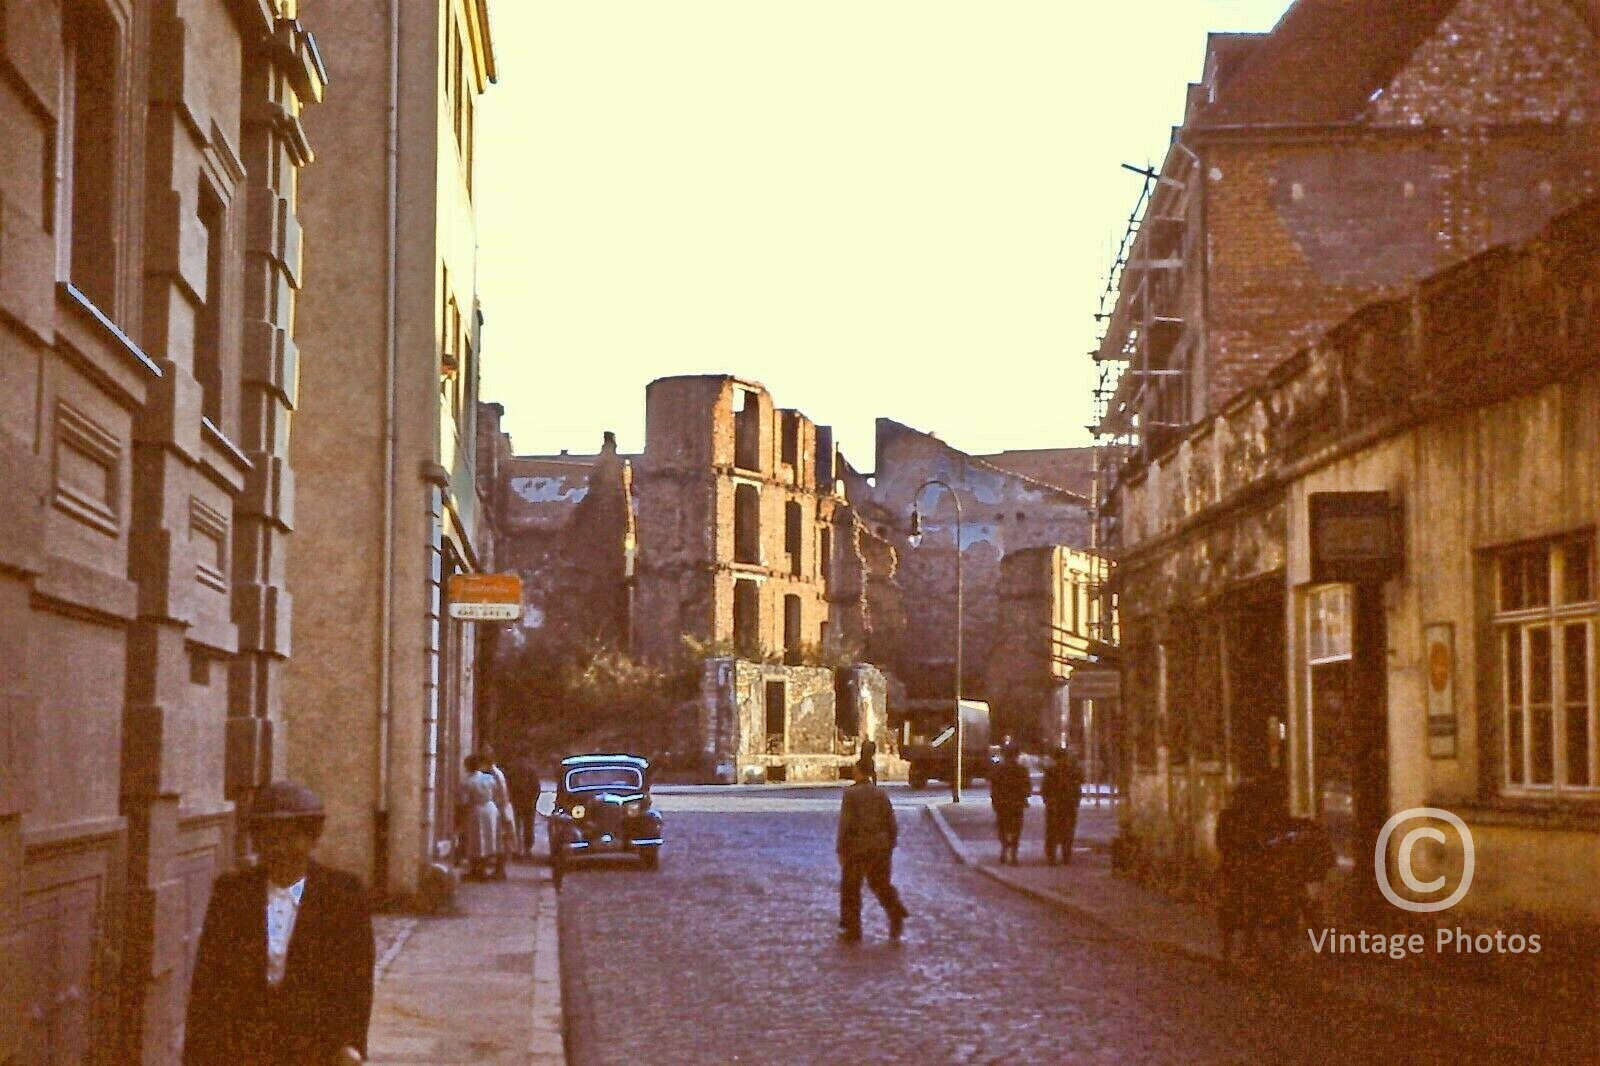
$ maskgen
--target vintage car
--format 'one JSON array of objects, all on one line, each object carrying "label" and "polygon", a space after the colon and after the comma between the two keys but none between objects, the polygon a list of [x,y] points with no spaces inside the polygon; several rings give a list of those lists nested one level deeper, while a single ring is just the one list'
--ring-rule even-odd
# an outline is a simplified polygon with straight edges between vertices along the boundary
[{"label": "vintage car", "polygon": [[558,885],[566,866],[574,860],[609,854],[636,855],[647,870],[656,868],[664,840],[662,815],[653,807],[649,789],[649,762],[641,757],[624,754],[587,754],[566,757],[560,764],[553,810],[547,821],[553,877]]}]

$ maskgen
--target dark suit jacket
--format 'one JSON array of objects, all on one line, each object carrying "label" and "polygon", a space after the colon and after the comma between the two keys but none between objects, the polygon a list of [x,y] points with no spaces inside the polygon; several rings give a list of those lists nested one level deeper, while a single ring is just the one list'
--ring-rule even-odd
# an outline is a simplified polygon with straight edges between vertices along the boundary
[{"label": "dark suit jacket", "polygon": [[284,979],[275,991],[266,983],[266,875],[262,869],[245,869],[224,874],[214,884],[196,956],[187,1015],[184,1063],[189,1066],[294,1064],[312,1066],[330,1062],[343,1046],[354,1046],[364,1053],[373,995],[374,939],[365,889],[356,878],[312,862],[291,938]]},{"label": "dark suit jacket", "polygon": [[846,789],[843,797],[835,847],[840,855],[891,854],[897,840],[897,825],[890,800],[885,792],[870,782],[859,782]]},{"label": "dark suit jacket", "polygon": [[1026,806],[1032,791],[1031,781],[1027,771],[1020,763],[1003,762],[992,770],[990,775],[991,805],[996,810],[1018,810]]}]

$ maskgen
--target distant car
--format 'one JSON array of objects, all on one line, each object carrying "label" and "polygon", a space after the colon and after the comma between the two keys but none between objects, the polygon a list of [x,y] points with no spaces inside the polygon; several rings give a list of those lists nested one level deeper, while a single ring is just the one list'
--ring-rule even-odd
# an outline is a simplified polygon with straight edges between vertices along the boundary
[{"label": "distant car", "polygon": [[558,887],[568,863],[597,855],[616,854],[636,855],[646,869],[656,869],[664,841],[662,816],[653,806],[649,790],[649,762],[644,758],[626,754],[587,754],[567,757],[560,764],[552,813],[547,820],[553,878]]}]

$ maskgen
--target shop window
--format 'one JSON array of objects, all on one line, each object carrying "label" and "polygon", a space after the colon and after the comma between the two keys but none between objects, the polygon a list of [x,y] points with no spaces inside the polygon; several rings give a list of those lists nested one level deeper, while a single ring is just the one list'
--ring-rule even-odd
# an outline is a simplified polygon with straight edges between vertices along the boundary
[{"label": "shop window", "polygon": [[1351,659],[1352,653],[1351,588],[1348,584],[1333,584],[1312,589],[1307,593],[1308,613],[1308,633],[1307,650],[1308,662],[1313,665]]},{"label": "shop window", "polygon": [[1517,546],[1500,553],[1494,561],[1495,601],[1494,624],[1501,698],[1502,778],[1506,790],[1536,792],[1600,789],[1600,750],[1596,734],[1596,632],[1600,625],[1600,602],[1596,601],[1593,567],[1593,533]]},{"label": "shop window", "polygon": [[735,563],[757,564],[761,563],[760,538],[760,504],[759,491],[756,486],[745,484],[735,486],[734,533]]}]

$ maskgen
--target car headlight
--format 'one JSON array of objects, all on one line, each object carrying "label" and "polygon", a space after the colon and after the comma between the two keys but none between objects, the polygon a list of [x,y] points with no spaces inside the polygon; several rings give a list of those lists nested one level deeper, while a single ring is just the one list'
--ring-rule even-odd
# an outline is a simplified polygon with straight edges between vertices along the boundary
[{"label": "car headlight", "polygon": [[584,817],[585,809],[582,804],[576,804],[570,809],[571,816],[575,819],[580,819]]},{"label": "car headlight", "polygon": [[636,816],[644,812],[645,804],[641,801],[634,801],[625,805],[624,811],[626,815],[632,816]]}]

